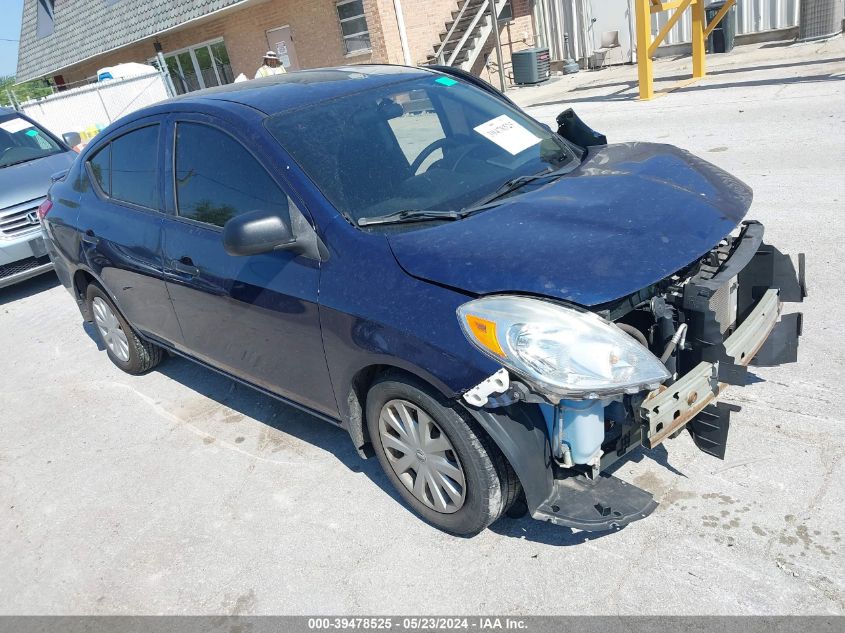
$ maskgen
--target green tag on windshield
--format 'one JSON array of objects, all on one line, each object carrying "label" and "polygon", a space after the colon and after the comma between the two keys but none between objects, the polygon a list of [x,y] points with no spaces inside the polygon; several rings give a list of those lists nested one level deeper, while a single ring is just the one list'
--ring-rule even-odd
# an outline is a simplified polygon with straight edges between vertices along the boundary
[{"label": "green tag on windshield", "polygon": [[435,82],[446,86],[450,86],[454,85],[458,83],[457,81],[448,77],[442,76],[435,80]]},{"label": "green tag on windshield", "polygon": [[33,137],[38,135],[39,134],[38,130],[34,129],[29,129],[25,134],[28,136]]}]

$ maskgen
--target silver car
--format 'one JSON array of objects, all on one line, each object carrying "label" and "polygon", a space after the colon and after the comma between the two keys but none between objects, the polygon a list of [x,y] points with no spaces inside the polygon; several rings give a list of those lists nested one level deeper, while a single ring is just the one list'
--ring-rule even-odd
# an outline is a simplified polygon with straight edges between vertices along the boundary
[{"label": "silver car", "polygon": [[37,210],[44,200],[51,183],[51,175],[68,169],[77,155],[66,144],[39,126],[27,117],[13,110],[0,108],[0,288],[11,285],[43,273],[52,269],[41,235]]}]

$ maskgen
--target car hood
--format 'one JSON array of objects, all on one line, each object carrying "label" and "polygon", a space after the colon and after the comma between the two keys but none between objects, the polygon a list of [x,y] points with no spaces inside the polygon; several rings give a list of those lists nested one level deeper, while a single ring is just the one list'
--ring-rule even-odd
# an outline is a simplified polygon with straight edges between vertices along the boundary
[{"label": "car hood", "polygon": [[510,199],[498,206],[461,220],[389,235],[388,239],[398,263],[412,276],[479,295],[504,292],[518,292],[547,296],[591,307],[628,295],[671,275],[703,255],[734,229],[750,207],[752,192],[748,186],[715,166],[674,146],[644,143],[631,143],[592,147],[581,167],[551,183]]},{"label": "car hood", "polygon": [[44,197],[51,185],[51,175],[70,167],[78,154],[69,151],[51,155],[0,169],[0,209]]}]

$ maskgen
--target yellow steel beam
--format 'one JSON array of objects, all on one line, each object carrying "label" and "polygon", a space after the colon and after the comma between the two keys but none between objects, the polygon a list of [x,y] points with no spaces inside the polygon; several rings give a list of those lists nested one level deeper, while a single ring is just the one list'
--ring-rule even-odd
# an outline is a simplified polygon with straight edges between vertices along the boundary
[{"label": "yellow steel beam", "polygon": [[659,1],[661,0],[652,0],[652,6],[650,7],[650,11],[652,14],[670,10],[679,7],[683,2],[683,0],[671,0],[664,2]]},{"label": "yellow steel beam", "polygon": [[654,98],[653,71],[653,64],[650,54],[651,30],[650,5],[649,0],[634,0],[635,6],[636,24],[637,60],[639,87],[639,95],[641,100],[648,100]]},{"label": "yellow steel beam", "polygon": [[660,45],[678,21],[690,5],[695,4],[699,4],[704,8],[704,3],[700,0],[682,0],[676,11],[672,14],[657,34],[648,49],[649,56],[654,55]]},{"label": "yellow steel beam", "polygon": [[692,77],[696,79],[704,77],[706,72],[705,54],[706,56],[705,39],[704,31],[706,24],[706,19],[703,1],[698,1],[692,8],[692,62],[693,68]]},{"label": "yellow steel beam", "polygon": [[[669,18],[648,47],[648,52],[649,56],[653,56],[658,47],[678,21],[689,6],[693,4],[693,0],[683,0],[678,8]],[[703,10],[703,2],[700,1],[695,3]]]},{"label": "yellow steel beam", "polygon": [[[639,93],[641,100],[648,100],[704,77],[706,73],[705,52],[705,44],[706,38],[734,4],[736,0],[727,0],[726,4],[715,16],[710,24],[706,23],[704,0],[634,0],[636,12],[636,32]],[[692,60],[693,70],[691,79],[658,94],[654,92],[653,56],[660,45],[688,8],[692,8]],[[657,34],[652,39],[651,26],[651,14],[676,9]]]},{"label": "yellow steel beam", "polygon": [[735,4],[735,0],[727,0],[720,10],[716,14],[711,22],[707,24],[706,28],[704,30],[704,38],[706,39],[725,16],[730,9]]}]

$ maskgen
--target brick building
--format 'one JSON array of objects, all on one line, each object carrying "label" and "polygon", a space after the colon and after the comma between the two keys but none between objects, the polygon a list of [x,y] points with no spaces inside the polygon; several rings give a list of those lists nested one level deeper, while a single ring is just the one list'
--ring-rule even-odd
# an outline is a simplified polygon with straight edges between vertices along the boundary
[{"label": "brick building", "polygon": [[[24,0],[17,81],[47,77],[59,86],[96,79],[98,69],[126,62],[152,63],[159,47],[178,93],[231,82],[241,73],[251,79],[267,49],[277,50],[289,70],[360,63],[422,64],[438,59],[483,75],[495,75],[497,65],[488,0]],[[535,45],[533,0],[489,0],[494,3],[507,68],[510,52]]]}]

